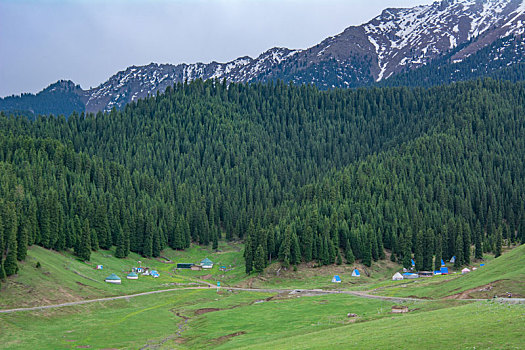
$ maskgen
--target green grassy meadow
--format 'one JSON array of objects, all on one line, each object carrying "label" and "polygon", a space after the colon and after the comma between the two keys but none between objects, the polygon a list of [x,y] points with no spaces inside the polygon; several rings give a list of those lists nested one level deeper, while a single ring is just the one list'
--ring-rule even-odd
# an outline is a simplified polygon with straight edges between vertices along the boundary
[{"label": "green grassy meadow", "polygon": [[326,349],[344,348],[361,349],[522,349],[525,343],[525,306],[500,304],[495,302],[479,302],[461,306],[430,311],[403,315],[399,317],[387,317],[375,320],[338,327],[311,333],[292,336],[267,341],[263,343],[243,344],[240,340],[234,339],[222,348],[263,349]]},{"label": "green grassy meadow", "polygon": [[[181,289],[158,294],[37,311],[0,314],[0,349],[72,349],[89,347],[95,349],[190,349],[214,348],[223,349],[311,349],[353,348],[358,349],[474,349],[521,349],[525,343],[525,304],[509,305],[494,301],[476,302],[445,298],[466,291],[476,298],[475,287],[494,285],[491,292],[512,287],[516,296],[523,292],[525,277],[525,245],[511,250],[496,259],[489,259],[484,267],[465,275],[452,275],[405,281],[391,281],[390,277],[399,267],[386,259],[366,270],[360,265],[327,266],[316,268],[301,266],[277,272],[280,264],[272,264],[263,274],[246,276],[242,262],[242,245],[221,243],[218,251],[195,246],[185,251],[165,250],[160,259],[145,259],[133,254],[127,259],[115,259],[110,251],[95,251],[89,264],[77,260],[71,255],[32,247],[18,274],[1,285],[0,308],[52,304],[67,301],[122,295],[171,288]],[[250,286],[254,288],[367,290],[373,293],[392,296],[417,296],[424,299],[404,303],[411,311],[406,314],[391,314],[392,301],[362,298],[346,294],[272,293],[211,288],[186,291],[181,288],[198,286],[202,280],[214,284],[219,280],[223,286]],[[147,266],[160,272],[161,278],[142,276],[136,281],[125,280],[125,273],[140,260]],[[176,262],[197,262],[207,257],[216,263],[212,270],[174,270]],[[111,272],[123,277],[121,286],[102,282]],[[344,282],[336,285],[330,282],[332,274],[339,274]],[[363,275],[359,278],[349,277],[354,267],[358,267]],[[95,270],[97,264],[104,264],[104,270]],[[224,272],[218,268],[223,265],[231,270]],[[347,313],[356,313],[357,317],[348,318]],[[42,268],[34,267],[39,261]]]}]

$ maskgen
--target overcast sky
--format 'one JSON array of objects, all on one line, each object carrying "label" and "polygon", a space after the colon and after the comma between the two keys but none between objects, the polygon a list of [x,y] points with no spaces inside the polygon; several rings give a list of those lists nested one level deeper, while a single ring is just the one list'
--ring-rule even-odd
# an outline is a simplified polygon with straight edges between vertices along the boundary
[{"label": "overcast sky", "polygon": [[164,63],[224,62],[246,55],[253,57],[272,47],[305,48],[312,46],[329,36],[336,35],[349,26],[364,23],[376,16],[386,7],[410,7],[422,4],[429,4],[433,0],[171,0],[0,0],[0,96],[30,92],[37,92],[59,79],[70,79],[85,89],[96,86],[108,79],[111,75],[131,65],[143,65],[151,62]]}]

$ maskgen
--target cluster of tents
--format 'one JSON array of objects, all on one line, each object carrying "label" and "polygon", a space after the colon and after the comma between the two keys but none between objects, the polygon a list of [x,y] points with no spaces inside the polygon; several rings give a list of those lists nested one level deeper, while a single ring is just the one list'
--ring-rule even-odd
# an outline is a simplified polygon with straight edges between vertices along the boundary
[{"label": "cluster of tents", "polygon": [[[106,283],[119,284],[121,284],[121,278],[117,275],[115,273],[111,273],[105,280]],[[138,274],[133,271],[128,274],[127,274],[126,278],[130,280],[137,280],[138,278]],[[157,271],[153,270],[149,271],[147,275],[149,275],[155,278],[159,277],[160,275]]]},{"label": "cluster of tents", "polygon": [[[332,279],[332,283],[341,283],[342,281],[339,275],[334,275]],[[360,273],[358,269],[354,269],[352,272],[351,276],[354,277],[360,277]]]},{"label": "cluster of tents", "polygon": [[[405,271],[402,275],[400,272],[396,272],[392,277],[392,280],[396,280],[411,279],[418,278],[421,276],[428,277],[434,275],[448,275],[449,273],[448,267],[445,266],[445,262],[441,258],[441,268],[432,272],[421,272],[417,273]],[[471,272],[471,269],[465,267],[460,273],[465,274]],[[455,262],[455,256],[450,259],[451,264]],[[411,261],[413,267],[416,265],[413,259]],[[486,264],[480,264],[480,267],[482,267]],[[474,270],[478,269],[475,266],[473,269]]]}]

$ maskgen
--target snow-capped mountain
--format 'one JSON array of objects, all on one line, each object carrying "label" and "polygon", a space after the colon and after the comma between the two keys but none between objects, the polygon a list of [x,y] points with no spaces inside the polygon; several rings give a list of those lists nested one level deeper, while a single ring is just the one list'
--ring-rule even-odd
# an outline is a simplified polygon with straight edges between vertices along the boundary
[{"label": "snow-capped mountain", "polygon": [[242,82],[254,81],[260,74],[267,74],[278,64],[294,56],[299,51],[282,48],[272,48],[255,59],[246,56],[227,63],[212,62],[208,64],[203,63],[174,65],[170,64],[158,64],[154,63],[144,66],[132,66],[112,76],[108,81],[93,89],[89,90],[89,97],[86,102],[86,110],[91,112],[102,110],[109,110],[114,107],[120,108],[127,103],[154,94],[158,91],[163,92],[166,88],[177,82],[190,81],[194,79],[221,79],[225,78],[229,81]]},{"label": "snow-capped mountain", "polygon": [[365,86],[382,81],[398,74],[426,65],[436,58],[454,53],[449,61],[458,63],[502,38],[510,36],[521,37],[525,31],[525,0],[441,0],[432,4],[408,8],[389,8],[367,23],[357,26],[352,26],[312,47],[304,50],[292,50],[285,48],[272,48],[256,58],[241,57],[227,63],[163,64],[151,64],[144,66],[133,66],[116,74],[98,87],[78,93],[85,104],[85,110],[89,112],[119,108],[132,101],[164,91],[167,86],[193,79],[225,79],[230,82],[248,82],[280,79],[297,83],[313,83],[321,88]]}]

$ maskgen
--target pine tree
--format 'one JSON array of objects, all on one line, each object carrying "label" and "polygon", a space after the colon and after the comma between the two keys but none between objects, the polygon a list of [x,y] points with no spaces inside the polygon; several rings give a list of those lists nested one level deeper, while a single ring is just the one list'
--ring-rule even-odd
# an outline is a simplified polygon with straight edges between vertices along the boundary
[{"label": "pine tree", "polygon": [[441,261],[443,257],[442,252],[442,236],[438,233],[435,238],[435,251],[434,270],[439,271],[441,267]]},{"label": "pine tree", "polygon": [[244,260],[245,258],[245,270],[246,274],[250,274],[252,270],[253,266],[253,261],[254,257],[251,237],[252,236],[248,235],[245,241]]},{"label": "pine tree", "polygon": [[[89,261],[91,252],[91,234],[92,230],[90,228],[88,219],[85,219],[83,225],[79,244],[75,248],[75,255],[79,257],[82,261]],[[78,219],[78,216],[75,218]]]},{"label": "pine tree", "polygon": [[259,245],[256,250],[254,260],[254,270],[259,273],[263,271],[265,266],[265,254],[262,245]]},{"label": "pine tree", "polygon": [[5,245],[7,248],[6,253],[6,257],[4,263],[4,269],[7,276],[10,276],[17,273],[18,269],[17,258],[17,229],[18,231],[16,212],[13,203],[7,203],[5,211],[6,215],[4,221],[5,236],[7,239]]},{"label": "pine tree", "polygon": [[119,224],[116,237],[117,243],[115,254],[115,257],[120,258],[124,258],[127,256],[126,253],[126,245],[122,228],[121,228]]},{"label": "pine tree", "polygon": [[503,245],[502,240],[502,228],[500,225],[496,231],[495,243],[495,247],[494,252],[496,258],[502,255],[502,246]]},{"label": "pine tree", "polygon": [[475,228],[475,259],[481,259],[483,258],[482,239],[482,235],[481,226],[479,222],[480,221],[478,221]]},{"label": "pine tree", "polygon": [[414,255],[415,265],[415,269],[419,271],[424,270],[424,247],[423,249],[424,243],[424,235],[422,231],[420,230],[417,235],[416,238],[416,243]]},{"label": "pine tree", "polygon": [[290,262],[295,265],[299,264],[301,261],[301,252],[299,242],[297,236],[294,231],[292,235],[292,241],[290,253],[291,257],[290,258]]},{"label": "pine tree", "polygon": [[153,255],[153,246],[154,234],[153,230],[152,223],[149,217],[146,219],[144,235],[144,240],[142,250],[142,255],[146,257],[152,257]]},{"label": "pine tree", "polygon": [[432,269],[433,256],[434,246],[434,234],[433,230],[429,228],[426,231],[423,238],[423,270],[427,271],[431,271]]},{"label": "pine tree", "polygon": [[30,234],[29,231],[30,230],[29,225],[28,219],[24,219],[22,224],[19,228],[18,230],[17,245],[17,261],[22,261],[26,259],[27,253],[28,238]]},{"label": "pine tree", "polygon": [[337,250],[336,264],[339,265],[343,264],[342,263],[342,258],[339,250]]},{"label": "pine tree", "polygon": [[464,264],[470,264],[471,258],[471,234],[469,226],[465,223],[464,222],[462,231],[463,235],[463,260]]},{"label": "pine tree", "polygon": [[353,253],[352,249],[348,240],[347,241],[345,253],[345,259],[347,264],[353,264],[355,260],[355,257]]},{"label": "pine tree", "polygon": [[456,247],[455,258],[454,267],[457,268],[461,267],[463,264],[463,250],[464,252],[463,245],[463,238],[461,233],[460,232],[456,238],[456,242],[455,247]]},{"label": "pine tree", "polygon": [[4,237],[4,227],[3,222],[1,201],[0,203],[0,280],[4,280],[6,277],[6,275],[4,267],[4,261],[5,242],[6,244]]},{"label": "pine tree", "polygon": [[366,266],[370,267],[372,263],[372,249],[371,244],[372,246],[371,238],[369,235],[365,240],[365,245],[363,255],[362,263]]},{"label": "pine tree", "polygon": [[381,231],[382,230],[378,230],[377,236],[378,248],[378,256],[380,260],[384,260],[385,258],[385,254],[383,240],[383,235]]},{"label": "pine tree", "polygon": [[217,250],[218,248],[218,233],[216,227],[213,232],[212,243],[212,249]]}]

